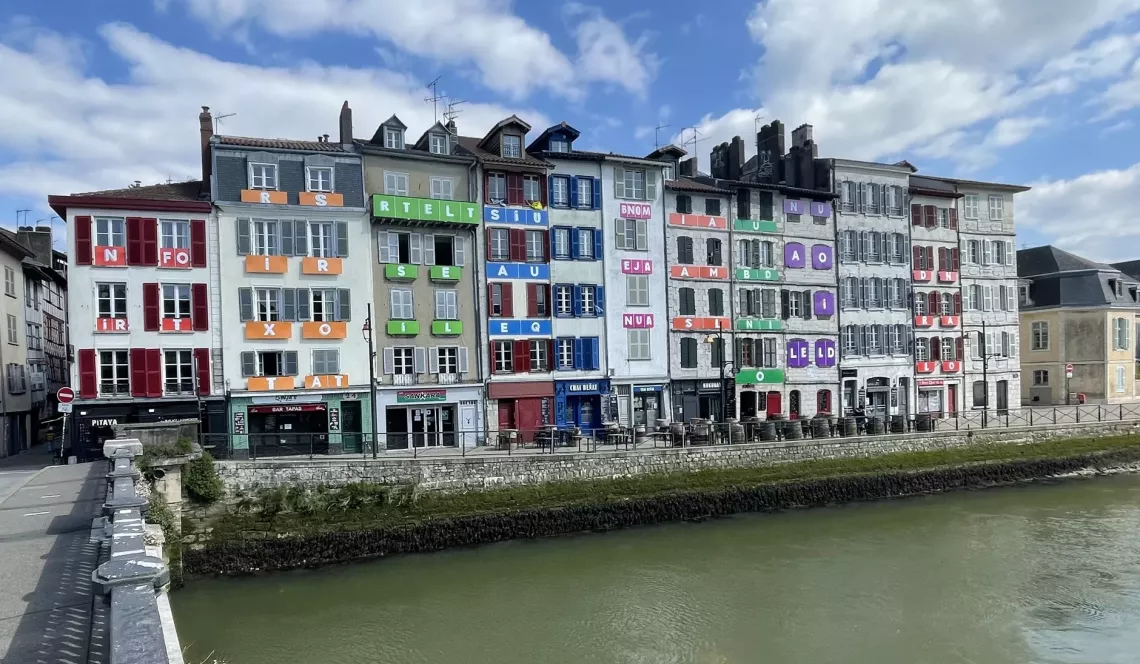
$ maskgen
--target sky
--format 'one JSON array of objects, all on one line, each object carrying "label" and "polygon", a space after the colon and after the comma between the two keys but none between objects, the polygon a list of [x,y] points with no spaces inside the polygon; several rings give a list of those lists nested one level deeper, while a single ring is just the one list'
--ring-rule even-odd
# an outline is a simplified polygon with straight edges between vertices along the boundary
[{"label": "sky", "polygon": [[[1019,248],[1049,243],[1099,261],[1140,259],[1140,0],[726,0],[709,4],[672,0],[613,0],[591,3],[537,0],[132,0],[128,2],[4,0],[0,13],[0,220],[5,226],[50,219],[47,196],[200,177],[198,114],[204,105],[220,116],[220,134],[309,139],[326,133],[336,137],[338,111],[346,99],[353,109],[355,137],[368,139],[382,120],[396,113],[416,137],[435,120],[427,82],[458,105],[457,125],[463,135],[480,135],[501,118],[515,112],[536,130],[564,120],[582,132],[577,148],[642,155],[667,142],[681,143],[706,171],[710,148],[739,134],[754,153],[757,126],[778,118],[790,130],[804,123],[813,125],[820,156],[893,162],[906,158],[923,173],[1032,186],[1014,200]],[[64,225],[56,220],[57,245],[65,248]]]}]

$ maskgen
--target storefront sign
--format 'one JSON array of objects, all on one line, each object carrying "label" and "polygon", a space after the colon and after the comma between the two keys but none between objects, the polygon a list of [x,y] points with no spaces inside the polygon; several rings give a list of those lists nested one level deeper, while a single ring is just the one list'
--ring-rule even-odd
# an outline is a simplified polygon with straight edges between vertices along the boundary
[{"label": "storefront sign", "polygon": [[937,361],[919,361],[915,363],[915,369],[916,373],[932,373],[936,370],[938,363]]},{"label": "storefront sign", "polygon": [[712,266],[675,265],[670,267],[670,276],[675,279],[708,280],[726,280],[728,277],[728,271],[726,267]]},{"label": "storefront sign", "polygon": [[741,232],[772,233],[778,232],[778,225],[776,221],[768,220],[734,219],[733,230]]},{"label": "storefront sign", "polygon": [[577,394],[597,394],[608,391],[608,387],[603,384],[596,381],[583,381],[581,382],[565,382],[566,392]]},{"label": "storefront sign", "polygon": [[342,274],[343,268],[343,262],[341,258],[333,257],[306,257],[302,259],[302,273],[308,275],[337,275]]},{"label": "storefront sign", "polygon": [[743,369],[736,374],[735,381],[738,385],[759,384],[770,384],[783,383],[785,379],[784,371],[779,369]]},{"label": "storefront sign", "polygon": [[644,393],[659,392],[663,391],[663,386],[659,385],[639,385],[633,387],[633,393]]},{"label": "storefront sign", "polygon": [[451,282],[460,281],[462,274],[462,267],[435,265],[429,268],[429,279],[436,282]]},{"label": "storefront sign", "polygon": [[330,407],[328,410],[328,427],[330,432],[336,432],[340,431],[340,409],[336,407]]},{"label": "storefront sign", "polygon": [[274,405],[250,406],[247,409],[250,414],[271,414],[301,412],[322,412],[326,410],[326,404],[322,403],[306,403],[308,404]]},{"label": "storefront sign", "polygon": [[834,265],[834,255],[833,246],[818,244],[812,246],[812,268],[818,270],[830,270]]},{"label": "storefront sign", "polygon": [[318,322],[306,322],[302,324],[302,338],[307,339],[343,339],[347,337],[347,323],[343,321],[320,321]]},{"label": "storefront sign", "polygon": [[348,375],[340,374],[335,375],[309,375],[305,377],[305,388],[310,389],[335,388],[346,387],[349,383],[349,379]]},{"label": "storefront sign", "polygon": [[245,256],[245,272],[257,274],[285,274],[288,270],[288,258],[285,256],[253,255]]},{"label": "storefront sign", "polygon": [[784,262],[786,267],[796,269],[805,267],[806,261],[806,251],[803,244],[796,242],[787,242],[784,247]]},{"label": "storefront sign", "polygon": [[186,248],[160,248],[158,256],[159,263],[157,267],[172,269],[187,269],[191,268],[191,257],[190,250]]},{"label": "storefront sign", "polygon": [[854,378],[858,377],[858,369],[841,369],[840,372],[841,374],[841,378]]},{"label": "storefront sign", "polygon": [[[291,394],[286,394],[255,396],[250,397],[251,402],[255,404],[290,403],[316,403],[324,401],[324,396],[317,394],[293,393]],[[345,394],[343,398],[348,398],[351,394]]]},{"label": "storefront sign", "polygon": [[488,262],[487,267],[487,279],[550,280],[549,265],[544,263],[504,263]]},{"label": "storefront sign", "polygon": [[924,328],[933,326],[934,317],[925,315],[915,315],[913,323],[915,327],[920,328]]},{"label": "storefront sign", "polygon": [[96,332],[105,333],[111,333],[128,332],[128,318],[98,318],[96,321]]},{"label": "storefront sign", "polygon": [[652,274],[652,261],[641,259],[622,259],[621,264],[621,269],[623,274]]},{"label": "storefront sign", "polygon": [[161,318],[160,332],[169,333],[192,333],[194,330],[191,318]]},{"label": "storefront sign", "polygon": [[442,402],[447,400],[446,394],[446,390],[410,390],[397,392],[397,403],[415,403]]},{"label": "storefront sign", "polygon": [[550,336],[552,332],[552,324],[550,319],[540,319],[524,320],[493,320],[488,323],[488,328],[490,336],[515,336],[519,337],[532,336]]},{"label": "storefront sign", "polygon": [[292,323],[283,321],[263,322],[265,321],[252,321],[244,324],[245,328],[245,339],[270,340],[286,340],[290,338],[292,333]]},{"label": "storefront sign", "polygon": [[939,387],[944,386],[945,381],[940,379],[920,379],[916,381],[917,386],[921,388],[924,387]]},{"label": "storefront sign", "polygon": [[291,390],[295,388],[295,377],[291,376],[285,376],[283,377],[251,377],[247,378],[247,390],[252,391]]},{"label": "storefront sign", "polygon": [[720,317],[674,317],[672,320],[672,329],[677,330],[723,330],[730,329],[731,323],[728,318]]},{"label": "storefront sign", "polygon": [[483,220],[487,223],[533,226],[548,226],[548,216],[545,210],[537,210],[528,207],[516,208],[499,207],[489,206],[483,208]]},{"label": "storefront sign", "polygon": [[720,381],[704,381],[699,383],[698,388],[699,391],[719,391],[722,385]]},{"label": "storefront sign", "polygon": [[246,189],[240,191],[240,201],[247,203],[273,204],[284,205],[288,204],[288,197],[287,192],[279,191],[274,191],[252,190]]},{"label": "storefront sign", "polygon": [[125,247],[113,246],[96,246],[93,250],[93,265],[101,267],[126,267],[126,252]]},{"label": "storefront sign", "polygon": [[650,219],[652,216],[652,204],[644,203],[620,202],[619,207],[619,216],[623,219]]},{"label": "storefront sign", "polygon": [[836,341],[828,339],[820,339],[815,342],[815,365],[821,367],[828,367],[835,366],[837,357]]},{"label": "storefront sign", "polygon": [[432,322],[431,327],[431,334],[435,336],[454,336],[462,334],[463,329],[463,325],[462,321],[450,320],[437,320]]},{"label": "storefront sign", "polygon": [[389,320],[386,325],[386,331],[389,336],[415,336],[419,334],[420,329],[420,325],[418,321],[410,320]]},{"label": "storefront sign", "polygon": [[238,410],[233,413],[232,433],[239,435],[244,435],[246,432],[246,419],[245,421],[246,412]]},{"label": "storefront sign", "polygon": [[414,221],[427,221],[474,225],[478,223],[480,216],[480,205],[464,202],[385,195],[372,196],[372,217],[379,219],[400,219]]},{"label": "storefront sign", "polygon": [[787,352],[787,366],[790,368],[800,368],[807,367],[810,363],[809,345],[807,341],[803,339],[793,339],[788,341],[786,346]]},{"label": "storefront sign", "polygon": [[328,207],[342,207],[344,204],[343,195],[339,193],[321,192],[299,192],[298,195],[299,204],[305,206]]},{"label": "storefront sign", "polygon": [[834,293],[827,291],[820,290],[814,292],[812,297],[813,301],[813,311],[816,316],[820,318],[826,318],[832,316],[835,311],[835,297]]},{"label": "storefront sign", "polygon": [[736,329],[739,331],[777,331],[782,329],[782,321],[778,319],[746,318],[736,320]]},{"label": "storefront sign", "polygon": [[773,269],[736,268],[736,279],[744,281],[780,281],[780,271]]},{"label": "storefront sign", "polygon": [[404,264],[385,264],[384,269],[385,279],[393,281],[413,281],[417,279],[419,267],[418,265]]},{"label": "storefront sign", "polygon": [[623,314],[622,318],[623,328],[630,329],[645,329],[654,327],[654,314]]},{"label": "storefront sign", "polygon": [[694,228],[702,230],[727,230],[728,226],[726,217],[704,215],[688,214],[683,214],[674,212],[669,215],[668,219],[669,225],[676,226]]}]

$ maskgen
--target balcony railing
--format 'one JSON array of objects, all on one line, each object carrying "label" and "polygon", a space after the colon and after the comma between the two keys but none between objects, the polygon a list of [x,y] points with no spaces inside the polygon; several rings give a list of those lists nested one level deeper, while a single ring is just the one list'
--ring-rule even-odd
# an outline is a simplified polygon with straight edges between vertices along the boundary
[{"label": "balcony railing", "polygon": [[405,386],[410,385],[415,385],[419,383],[419,374],[411,373],[405,374],[396,374],[392,375],[392,384]]},{"label": "balcony railing", "polygon": [[460,375],[457,373],[442,373],[438,374],[438,378],[437,382],[440,384],[456,384],[460,382]]}]

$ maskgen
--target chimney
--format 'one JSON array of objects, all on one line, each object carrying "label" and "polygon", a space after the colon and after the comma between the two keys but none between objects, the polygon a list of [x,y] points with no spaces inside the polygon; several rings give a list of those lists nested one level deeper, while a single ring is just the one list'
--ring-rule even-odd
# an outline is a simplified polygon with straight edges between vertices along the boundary
[{"label": "chimney", "polygon": [[779,183],[783,181],[783,167],[785,151],[783,124],[776,119],[767,125],[763,126],[757,134],[757,182]]},{"label": "chimney", "polygon": [[745,150],[743,140],[738,136],[734,136],[728,148],[727,162],[728,180],[741,180],[743,175],[743,168],[745,161]]},{"label": "chimney", "polygon": [[203,106],[199,117],[200,123],[202,170],[202,191],[208,195],[212,190],[211,184],[212,174],[212,162],[210,146],[210,141],[213,136],[213,119],[209,107]]},{"label": "chimney", "polygon": [[713,147],[710,154],[710,174],[713,178],[720,179],[727,179],[727,170],[726,166],[728,147],[728,143],[722,143]]},{"label": "chimney", "polygon": [[795,147],[805,147],[808,143],[813,141],[813,129],[812,125],[804,123],[792,132],[792,145]]},{"label": "chimney", "polygon": [[52,232],[50,226],[39,226],[35,227],[20,227],[17,232],[17,240],[31,251],[35,260],[40,263],[51,267],[53,266],[52,255]]},{"label": "chimney", "polygon": [[456,124],[453,117],[446,122],[445,127],[449,133],[453,135],[457,135],[457,129]]},{"label": "chimney", "polygon": [[343,104],[340,112],[339,121],[339,133],[340,143],[346,148],[353,143],[352,130],[352,112],[346,100]]},{"label": "chimney", "polygon": [[678,177],[695,177],[697,174],[697,157],[694,156],[679,163],[678,172]]}]

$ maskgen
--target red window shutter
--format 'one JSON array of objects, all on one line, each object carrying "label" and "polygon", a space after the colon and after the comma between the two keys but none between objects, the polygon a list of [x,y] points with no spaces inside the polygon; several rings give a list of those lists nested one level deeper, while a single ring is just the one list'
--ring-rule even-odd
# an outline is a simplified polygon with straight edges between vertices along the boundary
[{"label": "red window shutter", "polygon": [[948,265],[947,250],[945,247],[938,247],[938,269],[942,270],[947,269]]},{"label": "red window shutter", "polygon": [[953,294],[954,301],[954,315],[961,315],[962,311],[961,295],[960,291]]},{"label": "red window shutter", "polygon": [[194,351],[194,357],[197,362],[198,395],[207,396],[210,394],[212,385],[212,376],[210,368],[210,348],[196,348]]},{"label": "red window shutter", "polygon": [[191,259],[191,267],[207,267],[207,251],[206,224],[205,220],[191,220],[190,225]]},{"label": "red window shutter", "polygon": [[494,299],[494,284],[489,283],[487,286],[487,311],[489,317],[493,317],[496,315],[493,313]]},{"label": "red window shutter", "polygon": [[928,315],[936,315],[937,305],[936,293],[932,292],[927,293],[925,297],[927,305],[926,307]]},{"label": "red window shutter", "polygon": [[510,283],[500,283],[502,302],[502,317],[513,318],[513,285]]},{"label": "red window shutter", "polygon": [[152,397],[161,397],[163,394],[163,378],[162,351],[158,349],[146,349],[147,391],[147,396]]},{"label": "red window shutter", "polygon": [[951,207],[949,210],[949,226],[951,230],[957,230],[958,226],[958,216],[957,212],[956,207]]},{"label": "red window shutter", "polygon": [[158,331],[160,327],[161,308],[160,306],[159,283],[143,283],[143,290],[144,320],[144,331]]},{"label": "red window shutter", "polygon": [[[541,245],[543,253],[543,262],[549,262],[550,258],[550,244],[549,231],[546,230],[541,231],[542,235]],[[543,191],[545,191],[544,187]]]},{"label": "red window shutter", "polygon": [[157,266],[158,262],[158,223],[157,219],[152,218],[142,219],[141,223],[143,243],[143,253],[142,260],[144,265],[153,266]]},{"label": "red window shutter", "polygon": [[926,260],[925,258],[926,269],[933,270],[935,266],[934,263],[934,251],[932,246],[927,246],[925,250],[926,252]]},{"label": "red window shutter", "polygon": [[526,284],[527,294],[527,315],[530,317],[534,317],[538,315],[538,290],[541,285],[533,283]]},{"label": "red window shutter", "polygon": [[490,262],[493,260],[492,255],[492,233],[488,231],[486,234],[486,244],[485,248],[486,252],[486,260]]},{"label": "red window shutter", "polygon": [[913,258],[913,269],[922,269],[922,265],[924,253],[921,246],[916,245],[912,247]]},{"label": "red window shutter", "polygon": [[522,205],[525,203],[523,193],[522,175],[518,174],[506,174],[507,181],[508,205]]},{"label": "red window shutter", "polygon": [[919,226],[923,225],[922,210],[922,206],[918,204],[912,204],[911,209],[912,225]]},{"label": "red window shutter", "polygon": [[923,206],[926,220],[926,228],[934,228],[938,226],[937,217],[937,208],[932,205]]},{"label": "red window shutter", "polygon": [[497,370],[496,367],[496,341],[489,341],[489,348],[490,368],[492,374],[500,373],[504,373]]},{"label": "red window shutter", "polygon": [[148,379],[147,366],[147,349],[139,348],[131,348],[129,354],[130,388],[131,395],[137,397],[146,397],[148,393],[147,384]]},{"label": "red window shutter", "polygon": [[951,251],[951,271],[958,271],[960,268],[960,250],[957,248],[953,248]]},{"label": "red window shutter", "polygon": [[[84,399],[94,399],[97,395],[97,385],[96,352],[94,349],[80,349],[78,353],[79,396]],[[89,223],[91,218],[87,218]]]},{"label": "red window shutter", "polygon": [[929,360],[941,360],[941,352],[940,339],[937,337],[931,337],[929,340]]},{"label": "red window shutter", "polygon": [[530,371],[530,363],[529,342],[526,340],[515,340],[513,343],[513,351],[514,369],[515,373],[525,373]]},{"label": "red window shutter", "polygon": [[142,227],[143,219],[136,217],[128,217],[126,220],[126,236],[127,240],[126,259],[128,265],[143,265],[143,234]]},{"label": "red window shutter", "polygon": [[962,336],[959,336],[956,341],[956,357],[957,361],[963,361],[964,357],[964,340]]},{"label": "red window shutter", "polygon": [[509,253],[511,261],[524,262],[526,259],[526,231],[522,229],[509,229]]},{"label": "red window shutter", "polygon": [[88,216],[78,216],[74,218],[75,234],[75,263],[78,265],[90,265],[92,262],[92,217]]},{"label": "red window shutter", "polygon": [[555,342],[552,338],[547,341],[547,370],[551,372],[556,364],[555,359]]},{"label": "red window shutter", "polygon": [[484,185],[484,200],[485,204],[491,204],[490,188],[489,185],[491,174],[490,172],[485,172]]},{"label": "red window shutter", "polygon": [[191,295],[192,313],[192,323],[194,331],[205,331],[209,330],[209,312],[208,289],[207,284],[203,283],[196,283],[192,285]]},{"label": "red window shutter", "polygon": [[547,186],[546,179],[542,177],[539,177],[539,181],[540,199],[543,206],[546,207],[548,206],[548,191],[549,187]]},{"label": "red window shutter", "polygon": [[547,284],[548,285],[540,285],[544,293],[544,301],[546,308],[542,315],[545,316],[550,316],[552,305],[553,307],[551,296],[552,295],[551,286]]},{"label": "red window shutter", "polygon": [[930,293],[931,305],[931,309],[930,311],[931,315],[939,315],[941,311],[941,297],[939,292],[935,291]]}]

